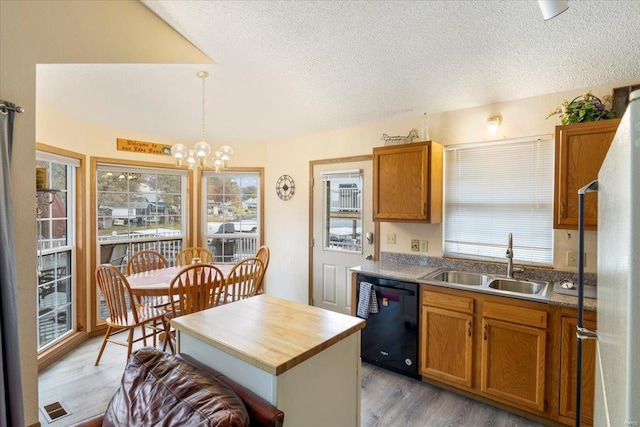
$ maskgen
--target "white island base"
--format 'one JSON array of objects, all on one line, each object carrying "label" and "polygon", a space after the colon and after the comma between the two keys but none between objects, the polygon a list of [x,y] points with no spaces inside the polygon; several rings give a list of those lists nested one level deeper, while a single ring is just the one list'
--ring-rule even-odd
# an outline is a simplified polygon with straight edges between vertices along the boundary
[{"label": "white island base", "polygon": [[[177,330],[178,350],[215,369],[264,398],[284,412],[284,427],[314,427],[319,426],[360,427],[360,330],[364,324],[363,320],[287,301],[283,305],[279,299],[262,295],[257,297],[174,319],[173,323]],[[280,311],[292,308],[297,312],[284,315],[290,322],[282,322],[282,318],[270,325],[264,323],[265,307],[277,302],[275,309]],[[244,316],[235,311],[242,308],[243,304],[252,306],[252,312],[261,314],[260,319]],[[307,317],[300,319],[301,309],[317,315],[322,324],[313,325]],[[220,316],[230,316],[235,326],[230,334],[221,331],[225,326]],[[257,320],[261,320],[243,334],[244,327]],[[335,319],[341,320],[339,325],[325,323]],[[291,319],[296,319],[300,322],[297,327],[291,325]],[[287,335],[286,329],[297,329]],[[259,310],[255,311],[255,304],[260,304]],[[345,319],[349,327],[345,329]],[[245,302],[256,299],[249,304]]]}]

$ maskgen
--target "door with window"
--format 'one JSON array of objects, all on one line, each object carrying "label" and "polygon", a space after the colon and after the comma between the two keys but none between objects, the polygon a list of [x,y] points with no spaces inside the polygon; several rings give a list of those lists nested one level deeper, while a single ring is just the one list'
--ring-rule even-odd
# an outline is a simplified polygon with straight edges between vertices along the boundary
[{"label": "door with window", "polygon": [[366,259],[374,259],[375,253],[374,224],[372,218],[372,161],[359,158],[352,161],[348,159],[339,162],[321,163],[313,164],[312,245],[312,302],[315,306],[346,314],[350,313],[352,303],[351,298],[350,268],[363,264]]}]

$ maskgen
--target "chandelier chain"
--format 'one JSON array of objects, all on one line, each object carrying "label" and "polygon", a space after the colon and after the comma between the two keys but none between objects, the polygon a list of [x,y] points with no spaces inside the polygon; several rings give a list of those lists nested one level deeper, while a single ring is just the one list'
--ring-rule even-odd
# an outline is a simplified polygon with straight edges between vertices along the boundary
[{"label": "chandelier chain", "polygon": [[202,95],[201,108],[202,112],[201,121],[201,134],[202,132],[201,139],[203,141],[205,141],[205,80],[208,76],[208,73],[204,72],[198,73],[202,80]]}]

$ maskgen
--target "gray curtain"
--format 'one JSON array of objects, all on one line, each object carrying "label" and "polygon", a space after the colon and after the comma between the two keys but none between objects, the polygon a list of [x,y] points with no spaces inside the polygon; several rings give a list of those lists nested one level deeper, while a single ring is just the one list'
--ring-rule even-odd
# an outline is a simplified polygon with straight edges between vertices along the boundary
[{"label": "gray curtain", "polygon": [[0,100],[0,348],[0,362],[2,366],[1,374],[2,386],[0,390],[0,425],[20,427],[24,425],[24,418],[19,351],[17,287],[14,236],[14,228],[11,191],[10,164],[13,124],[16,106],[11,103]]}]

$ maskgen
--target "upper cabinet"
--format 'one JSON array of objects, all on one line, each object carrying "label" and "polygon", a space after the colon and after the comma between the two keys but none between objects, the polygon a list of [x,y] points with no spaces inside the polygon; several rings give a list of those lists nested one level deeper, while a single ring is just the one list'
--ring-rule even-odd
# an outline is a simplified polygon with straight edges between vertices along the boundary
[{"label": "upper cabinet", "polygon": [[440,223],[442,218],[442,189],[443,150],[441,145],[430,141],[374,148],[373,170],[373,221],[417,222]]},{"label": "upper cabinet", "polygon": [[[554,229],[578,229],[578,190],[597,178],[598,173],[617,130],[620,118],[600,121],[557,126],[555,144],[555,181],[554,204]],[[597,230],[597,194],[592,192],[585,195],[585,205],[584,222],[586,230]]]}]

